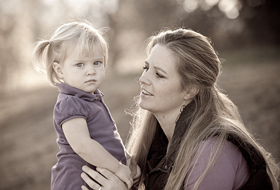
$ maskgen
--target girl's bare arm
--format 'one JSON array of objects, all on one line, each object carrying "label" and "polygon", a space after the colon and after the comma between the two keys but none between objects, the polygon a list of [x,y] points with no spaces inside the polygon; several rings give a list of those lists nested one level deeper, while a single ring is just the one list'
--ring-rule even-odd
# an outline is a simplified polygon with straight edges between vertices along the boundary
[{"label": "girl's bare arm", "polygon": [[100,168],[104,168],[109,170],[114,173],[129,186],[131,186],[132,182],[130,169],[126,166],[122,164],[114,157],[100,144],[96,141],[90,138],[88,127],[85,118],[75,118],[70,120],[63,123],[62,128],[67,140],[74,151],[82,158],[89,163]]}]

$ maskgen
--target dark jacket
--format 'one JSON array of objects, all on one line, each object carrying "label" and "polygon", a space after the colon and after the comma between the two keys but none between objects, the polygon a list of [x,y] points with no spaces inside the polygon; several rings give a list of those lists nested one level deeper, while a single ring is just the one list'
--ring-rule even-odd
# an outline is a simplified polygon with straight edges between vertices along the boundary
[{"label": "dark jacket", "polygon": [[[173,166],[177,153],[178,145],[186,129],[185,126],[188,126],[185,121],[190,115],[190,111],[185,108],[182,113],[176,124],[175,129],[170,148],[170,151],[166,154],[167,149],[168,141],[164,133],[158,123],[157,132],[153,142],[150,149],[147,159],[147,166],[146,164],[147,175],[145,181],[145,186],[146,190],[163,190]],[[264,159],[258,151],[254,149],[251,145],[246,144],[238,137],[229,134],[227,140],[239,147],[241,151],[249,166],[250,172],[250,176],[248,180],[241,190],[273,190],[272,185],[269,177],[266,171],[266,165]],[[183,189],[183,183],[181,189]]]}]

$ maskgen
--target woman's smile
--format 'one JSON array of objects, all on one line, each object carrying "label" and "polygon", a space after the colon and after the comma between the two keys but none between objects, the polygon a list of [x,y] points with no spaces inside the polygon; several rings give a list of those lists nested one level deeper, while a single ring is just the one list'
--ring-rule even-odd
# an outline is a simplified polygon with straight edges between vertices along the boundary
[{"label": "woman's smile", "polygon": [[154,95],[150,93],[144,89],[142,89],[141,94],[141,95],[148,96],[152,96]]}]

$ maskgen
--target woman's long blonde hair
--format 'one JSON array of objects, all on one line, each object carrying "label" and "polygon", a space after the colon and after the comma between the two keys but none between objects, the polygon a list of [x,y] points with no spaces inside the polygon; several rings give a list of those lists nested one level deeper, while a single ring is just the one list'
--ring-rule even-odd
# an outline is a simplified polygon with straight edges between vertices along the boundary
[{"label": "woman's long blonde hair", "polygon": [[100,45],[101,49],[103,53],[104,61],[105,66],[108,60],[108,46],[106,41],[103,35],[105,29],[98,30],[93,27],[92,24],[87,21],[74,21],[61,25],[53,34],[49,40],[42,40],[37,42],[35,48],[33,52],[33,64],[36,70],[42,72],[47,73],[47,77],[51,84],[55,85],[58,82],[62,82],[57,75],[53,68],[53,63],[55,62],[62,63],[68,55],[74,51],[76,51],[80,54],[95,54],[92,50],[95,45]]},{"label": "woman's long blonde hair", "polygon": [[[233,103],[217,86],[217,79],[221,72],[221,63],[208,38],[194,31],[185,29],[178,29],[173,31],[169,30],[161,32],[157,35],[151,38],[147,48],[149,54],[151,50],[157,43],[165,46],[171,50],[178,59],[178,72],[181,77],[182,88],[186,88],[189,84],[196,85],[199,89],[199,93],[193,98],[195,108],[191,116],[190,124],[186,127],[186,131],[179,145],[174,165],[165,186],[165,190],[179,190],[187,179],[191,171],[194,156],[201,141],[214,136],[218,139],[217,147],[211,156],[207,167],[194,186],[194,190],[198,189],[199,185],[213,165],[223,142],[227,139],[229,133],[240,138],[244,143],[252,146],[261,154],[266,163],[268,173],[274,189],[279,189],[277,179],[279,170],[278,167],[269,153],[264,150],[255,140],[245,127],[242,121],[237,108]],[[136,160],[141,169],[142,173],[140,187],[143,187],[143,181],[146,175],[146,162],[147,156],[156,132],[156,127],[158,123],[155,117],[148,111],[139,108],[134,114],[132,125],[132,130],[130,134],[127,146],[128,150],[131,154],[136,154]]]}]

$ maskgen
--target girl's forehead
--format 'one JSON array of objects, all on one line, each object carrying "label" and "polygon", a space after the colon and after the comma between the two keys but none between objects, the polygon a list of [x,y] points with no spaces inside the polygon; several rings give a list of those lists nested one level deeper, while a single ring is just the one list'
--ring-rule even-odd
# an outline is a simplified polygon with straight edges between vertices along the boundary
[{"label": "girl's forehead", "polygon": [[68,56],[81,57],[81,58],[84,57],[103,57],[104,53],[103,52],[102,46],[97,43],[95,43],[90,46],[88,45],[81,46],[77,44],[76,46],[69,47],[67,52]]}]

